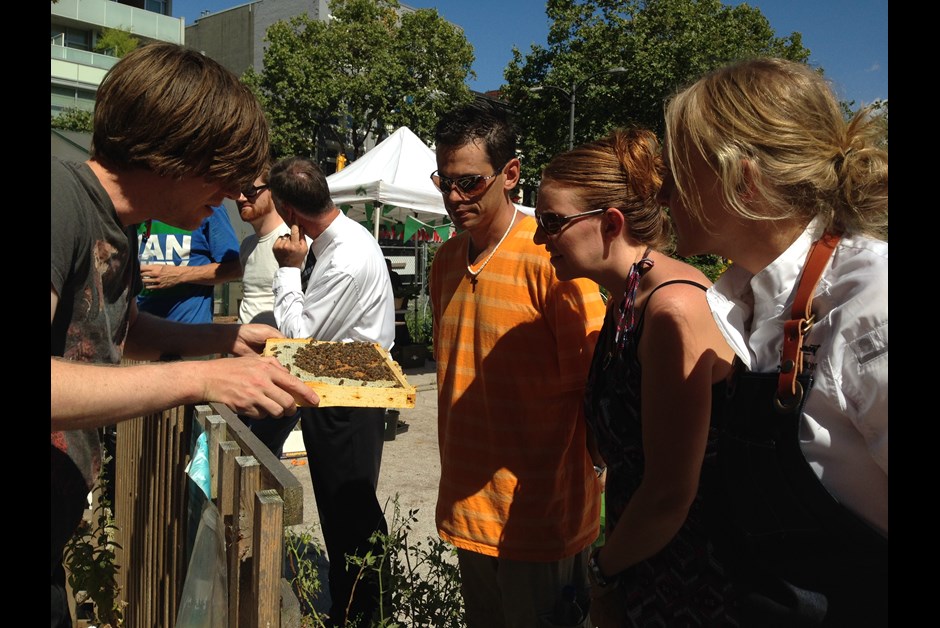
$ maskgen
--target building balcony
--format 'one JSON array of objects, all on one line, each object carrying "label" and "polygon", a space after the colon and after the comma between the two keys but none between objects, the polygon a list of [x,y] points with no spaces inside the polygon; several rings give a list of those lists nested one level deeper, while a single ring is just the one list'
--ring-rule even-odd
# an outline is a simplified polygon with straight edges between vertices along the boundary
[{"label": "building balcony", "polygon": [[110,68],[119,60],[115,57],[52,44],[51,45],[51,77],[54,84],[67,85],[75,87],[85,87],[95,90]]},{"label": "building balcony", "polygon": [[86,51],[75,48],[71,48],[56,44],[51,44],[51,58],[53,61],[53,69],[55,66],[55,61],[60,61],[73,64],[86,66],[106,72],[118,61],[118,57]]},{"label": "building balcony", "polygon": [[79,28],[86,28],[90,26],[128,30],[135,36],[152,40],[171,42],[182,45],[185,40],[184,19],[167,16],[107,0],[60,0],[51,6],[51,22]]}]

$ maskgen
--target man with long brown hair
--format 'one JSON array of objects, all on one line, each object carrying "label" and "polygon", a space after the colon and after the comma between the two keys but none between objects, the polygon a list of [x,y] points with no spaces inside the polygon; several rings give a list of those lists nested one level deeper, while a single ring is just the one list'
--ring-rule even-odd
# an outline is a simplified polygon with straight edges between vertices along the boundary
[{"label": "man with long brown hair", "polygon": [[[274,360],[256,355],[268,337],[281,337],[275,328],[265,325],[187,324],[164,320],[136,310],[135,298],[142,286],[136,252],[136,225],[153,218],[182,229],[194,229],[226,198],[235,199],[262,169],[268,154],[268,128],[259,102],[233,74],[199,52],[160,42],[139,48],[124,56],[107,74],[97,93],[91,156],[84,164],[51,159],[51,518],[52,626],[70,626],[61,551],[80,521],[101,462],[101,448],[97,428],[185,404],[213,401],[224,403],[238,413],[252,417],[275,416],[295,412],[295,398],[317,404],[318,396]],[[168,362],[113,368],[124,357],[153,361],[166,353],[183,356],[233,354],[240,357],[213,360]]]}]

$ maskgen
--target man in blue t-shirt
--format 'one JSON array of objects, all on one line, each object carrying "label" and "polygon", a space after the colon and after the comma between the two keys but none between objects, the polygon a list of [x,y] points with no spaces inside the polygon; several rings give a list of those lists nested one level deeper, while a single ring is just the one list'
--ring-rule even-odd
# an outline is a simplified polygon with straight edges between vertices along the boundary
[{"label": "man in blue t-shirt", "polygon": [[239,242],[224,206],[213,207],[214,213],[205,219],[197,230],[189,231],[176,228],[155,220],[138,226],[138,251],[144,288],[138,297],[139,309],[170,320],[191,323],[213,323],[213,298],[215,285],[240,278],[243,274],[239,258]]}]

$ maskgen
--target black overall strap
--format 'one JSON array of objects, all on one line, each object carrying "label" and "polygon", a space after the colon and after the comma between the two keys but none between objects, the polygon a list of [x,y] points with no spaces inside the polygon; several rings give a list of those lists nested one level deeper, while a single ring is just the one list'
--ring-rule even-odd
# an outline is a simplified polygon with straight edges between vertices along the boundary
[{"label": "black overall strap", "polygon": [[716,476],[702,478],[709,490],[710,536],[742,596],[741,607],[754,614],[744,626],[887,626],[888,539],[840,502],[826,488],[803,455],[800,436],[803,409],[813,385],[813,371],[803,368],[801,347],[814,319],[812,312],[813,292],[839,238],[823,236],[812,248],[797,287],[790,320],[785,323],[784,347],[780,372],[756,373],[738,370],[728,388],[728,396],[720,424]]},{"label": "black overall strap", "polygon": [[705,291],[707,287],[695,281],[682,279],[671,280],[666,281],[656,286],[647,297],[642,311],[635,327],[635,332],[637,339],[640,335],[641,331],[646,309],[653,295],[660,289],[667,286],[675,284],[683,284],[695,286]]}]

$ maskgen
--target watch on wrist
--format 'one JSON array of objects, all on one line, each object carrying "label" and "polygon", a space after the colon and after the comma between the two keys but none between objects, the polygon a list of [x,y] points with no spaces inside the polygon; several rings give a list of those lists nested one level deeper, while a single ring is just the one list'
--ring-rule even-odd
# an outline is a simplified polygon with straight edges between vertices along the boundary
[{"label": "watch on wrist", "polygon": [[591,552],[588,563],[588,567],[595,582],[602,587],[607,587],[611,582],[604,576],[597,559],[601,548],[598,547]]}]

